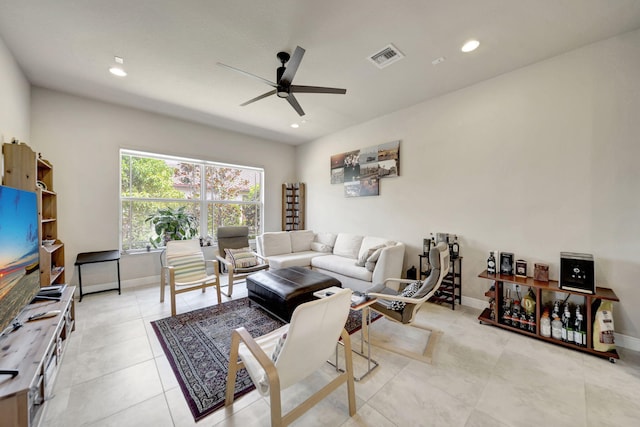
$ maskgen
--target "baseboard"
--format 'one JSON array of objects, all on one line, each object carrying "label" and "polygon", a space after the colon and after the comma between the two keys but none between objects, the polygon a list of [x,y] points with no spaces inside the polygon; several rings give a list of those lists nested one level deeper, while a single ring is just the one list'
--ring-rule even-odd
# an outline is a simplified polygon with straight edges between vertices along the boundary
[{"label": "baseboard", "polygon": [[[121,280],[121,289],[128,289],[145,286],[152,285],[159,285],[160,281],[160,276],[159,275],[155,276],[149,276],[140,278]],[[89,285],[83,284],[83,293],[93,292],[98,291],[112,289],[119,287],[117,281],[112,282],[103,283],[97,284],[93,284]],[[79,293],[79,288],[75,291]],[[74,285],[78,288],[77,284]]]},{"label": "baseboard", "polygon": [[[617,347],[622,347],[631,350],[636,351],[640,351],[640,338],[637,338],[625,335],[619,333],[615,333],[615,343]],[[488,301],[470,297],[462,296],[462,305],[473,308],[478,309],[483,309],[488,307]]]}]

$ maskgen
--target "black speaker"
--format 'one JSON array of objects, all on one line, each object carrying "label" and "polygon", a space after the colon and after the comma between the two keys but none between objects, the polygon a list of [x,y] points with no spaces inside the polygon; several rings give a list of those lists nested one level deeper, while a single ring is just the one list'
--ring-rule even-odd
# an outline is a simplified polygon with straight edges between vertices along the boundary
[{"label": "black speaker", "polygon": [[593,256],[590,254],[567,252],[561,252],[560,269],[560,288],[572,291],[593,294],[595,293],[595,269]]}]

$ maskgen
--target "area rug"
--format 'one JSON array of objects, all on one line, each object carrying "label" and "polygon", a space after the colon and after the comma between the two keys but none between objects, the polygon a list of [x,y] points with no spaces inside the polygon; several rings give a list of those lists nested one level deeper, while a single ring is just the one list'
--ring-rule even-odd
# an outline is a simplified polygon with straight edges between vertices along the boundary
[{"label": "area rug", "polygon": [[[248,298],[239,299],[151,322],[169,362],[179,382],[181,389],[195,420],[198,421],[224,405],[227,373],[231,341],[231,332],[236,328],[245,327],[251,336],[255,337],[263,335],[276,329],[284,324],[281,320],[274,318],[254,304],[250,306]],[[235,388],[235,398],[241,396],[255,389],[246,369],[238,371]],[[351,334],[361,329],[361,311],[351,310],[345,328]],[[372,322],[381,316],[376,313],[372,313]]]}]

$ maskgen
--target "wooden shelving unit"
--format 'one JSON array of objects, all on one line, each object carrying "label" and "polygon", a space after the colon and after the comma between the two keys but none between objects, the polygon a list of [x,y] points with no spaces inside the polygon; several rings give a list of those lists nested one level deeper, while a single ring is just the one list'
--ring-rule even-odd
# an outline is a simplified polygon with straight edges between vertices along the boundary
[{"label": "wooden shelving unit", "polygon": [[[491,325],[527,336],[608,359],[613,362],[620,357],[616,351],[602,352],[593,349],[593,321],[594,317],[592,307],[594,300],[601,300],[620,301],[612,289],[597,286],[594,295],[561,289],[558,282],[553,280],[546,282],[537,281],[530,277],[525,278],[511,275],[490,274],[485,270],[477,276],[494,282],[494,288],[485,292],[485,297],[494,298],[494,312],[492,316],[490,308],[486,308],[477,319],[482,323]],[[587,343],[585,347],[549,337],[545,337],[540,334],[540,320],[542,312],[541,303],[544,299],[545,293],[555,293],[555,292],[579,296],[584,298],[585,315]],[[501,322],[501,309],[503,297],[503,290],[506,283],[533,288],[536,299],[535,317],[536,321],[535,332],[530,332]]]},{"label": "wooden shelving unit", "polygon": [[282,231],[304,230],[305,226],[306,187],[304,183],[286,183],[282,185]]},{"label": "wooden shelving unit", "polygon": [[[4,164],[4,185],[29,191],[34,191],[38,193],[39,238],[41,243],[40,252],[40,286],[46,286],[65,283],[65,274],[64,269],[65,263],[64,244],[59,240],[57,222],[57,194],[54,190],[53,173],[53,167],[49,162],[40,157],[36,158],[35,152],[26,144],[3,144]],[[54,240],[53,245],[42,245],[43,240]]]}]

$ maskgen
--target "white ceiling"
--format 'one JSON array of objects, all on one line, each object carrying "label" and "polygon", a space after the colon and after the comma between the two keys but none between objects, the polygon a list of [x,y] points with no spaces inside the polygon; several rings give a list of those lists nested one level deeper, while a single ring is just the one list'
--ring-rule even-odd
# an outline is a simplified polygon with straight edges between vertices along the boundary
[{"label": "white ceiling", "polygon": [[[336,131],[614,35],[640,28],[640,0],[187,0],[0,0],[0,34],[32,84],[135,107],[296,145]],[[215,65],[219,61],[275,82],[278,50],[293,51],[298,44],[307,50],[293,84],[347,88],[347,95],[303,94],[295,95],[307,114],[299,129],[292,129],[289,124],[302,121],[285,100],[272,96],[245,107],[238,105],[271,89],[266,84]],[[366,58],[391,43],[398,47],[407,57],[385,69],[378,69]],[[125,58],[126,78],[117,78],[107,73],[115,55]],[[467,55],[459,51],[461,44],[472,37],[482,42],[478,50]],[[447,59],[435,67],[431,61],[443,55]]]}]

